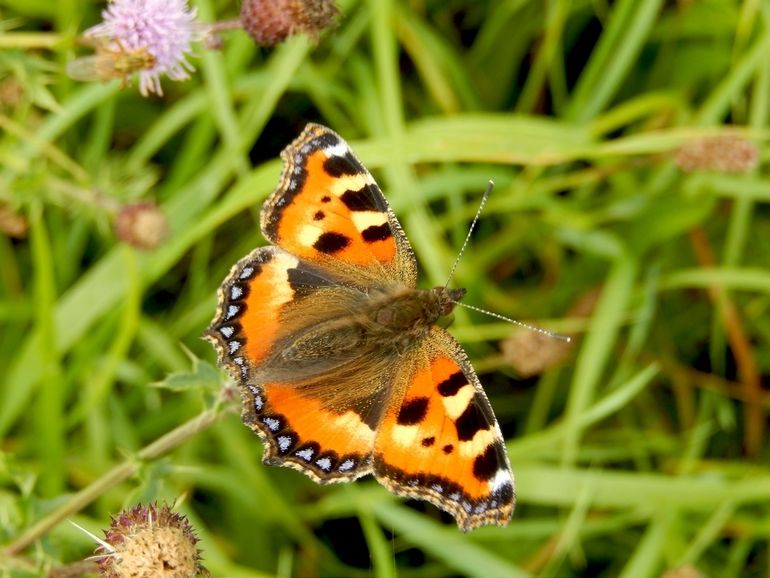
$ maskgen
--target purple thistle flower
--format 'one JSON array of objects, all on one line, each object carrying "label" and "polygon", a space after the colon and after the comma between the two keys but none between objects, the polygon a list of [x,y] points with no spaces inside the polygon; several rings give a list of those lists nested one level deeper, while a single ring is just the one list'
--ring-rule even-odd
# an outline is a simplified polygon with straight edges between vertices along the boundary
[{"label": "purple thistle flower", "polygon": [[187,60],[187,55],[191,50],[191,43],[197,36],[195,21],[196,14],[194,9],[189,8],[186,0],[112,0],[102,14],[103,22],[86,30],[86,36],[106,39],[115,49],[129,52],[144,49],[155,58],[154,66],[139,71],[140,81],[140,92],[144,97],[153,92],[162,95],[159,75],[164,74],[173,80],[185,80],[189,78],[189,71],[195,70]]}]

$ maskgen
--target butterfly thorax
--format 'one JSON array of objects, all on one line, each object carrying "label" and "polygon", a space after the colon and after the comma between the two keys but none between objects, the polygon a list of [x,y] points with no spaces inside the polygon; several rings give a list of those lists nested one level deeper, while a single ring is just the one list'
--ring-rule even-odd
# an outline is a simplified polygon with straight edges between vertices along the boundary
[{"label": "butterfly thorax", "polygon": [[380,297],[373,299],[369,310],[364,313],[368,319],[367,328],[378,336],[389,333],[393,333],[395,337],[402,335],[426,330],[442,317],[449,315],[454,308],[458,300],[462,298],[465,293],[465,289],[450,289],[441,286],[430,289],[416,289],[400,288],[384,292]]},{"label": "butterfly thorax", "polygon": [[425,336],[433,325],[441,318],[450,314],[458,301],[465,293],[465,289],[448,289],[444,287],[437,287],[430,289],[415,289],[403,287],[389,287],[370,295],[369,301],[355,317],[355,322],[360,332],[361,344],[364,349],[370,344],[379,348],[390,348],[401,352],[415,341]]}]

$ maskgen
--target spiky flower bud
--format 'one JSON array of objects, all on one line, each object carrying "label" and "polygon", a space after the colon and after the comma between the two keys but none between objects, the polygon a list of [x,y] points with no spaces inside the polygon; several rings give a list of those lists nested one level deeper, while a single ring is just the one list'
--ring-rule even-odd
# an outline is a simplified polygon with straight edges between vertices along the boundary
[{"label": "spiky flower bud", "polygon": [[149,250],[158,247],[168,236],[168,224],[165,216],[153,202],[143,202],[125,206],[119,211],[115,224],[116,235],[122,241],[136,247]]},{"label": "spiky flower bud", "polygon": [[662,578],[703,578],[704,575],[694,566],[683,566],[667,570],[663,573]]},{"label": "spiky flower bud", "polygon": [[257,43],[263,46],[272,46],[281,42],[291,35],[299,33],[304,33],[315,39],[321,31],[332,26],[336,21],[340,11],[333,0],[243,0],[240,17],[244,28]]},{"label": "spiky flower bud", "polygon": [[198,540],[191,526],[184,516],[175,513],[166,505],[149,504],[151,505],[138,505],[122,512],[112,519],[103,544],[98,547],[96,553],[99,558],[100,573],[103,578],[192,578],[202,574],[207,576],[208,572],[201,564],[200,553],[197,547]]},{"label": "spiky flower bud", "polygon": [[13,238],[22,239],[26,237],[29,228],[29,224],[27,220],[24,216],[7,206],[0,204],[0,232]]}]

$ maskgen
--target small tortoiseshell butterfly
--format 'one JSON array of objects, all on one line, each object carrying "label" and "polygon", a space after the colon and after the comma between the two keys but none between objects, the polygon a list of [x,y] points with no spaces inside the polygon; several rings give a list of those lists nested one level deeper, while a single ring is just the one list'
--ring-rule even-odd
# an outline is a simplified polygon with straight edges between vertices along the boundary
[{"label": "small tortoiseshell butterfly", "polygon": [[206,337],[216,347],[220,361],[242,386],[243,420],[264,440],[264,463],[289,466],[322,483],[350,481],[370,473],[394,494],[427,500],[451,514],[463,531],[487,524],[507,525],[514,507],[514,483],[502,436],[490,404],[466,355],[455,339],[435,322],[452,311],[464,289],[416,289],[417,263],[409,242],[377,184],[341,137],[324,126],[311,124],[280,154],[285,164],[279,186],[261,210],[261,232],[272,245],[256,249],[234,266],[219,290],[219,308]]}]

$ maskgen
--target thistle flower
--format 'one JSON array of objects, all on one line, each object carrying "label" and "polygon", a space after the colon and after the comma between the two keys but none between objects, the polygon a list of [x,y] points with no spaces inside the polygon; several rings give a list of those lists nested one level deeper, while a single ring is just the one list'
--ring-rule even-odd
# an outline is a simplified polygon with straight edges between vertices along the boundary
[{"label": "thistle flower", "polygon": [[263,46],[272,46],[284,40],[289,36],[298,33],[305,33],[314,38],[324,29],[332,26],[339,14],[339,10],[333,0],[243,0],[240,17],[243,26],[247,33],[259,44]]},{"label": "thistle flower", "polygon": [[160,76],[164,74],[173,80],[185,80],[189,78],[189,72],[194,70],[187,57],[191,50],[191,42],[196,39],[195,10],[188,7],[187,0],[112,0],[102,14],[103,22],[85,31],[85,36],[107,42],[116,53],[140,54],[145,52],[153,58],[145,60],[152,65],[138,70],[140,81],[140,92],[144,97],[153,92],[162,95]]},{"label": "thistle flower", "polygon": [[160,576],[168,578],[188,578],[199,575],[208,575],[208,571],[201,565],[200,552],[197,547],[198,539],[186,518],[173,512],[167,505],[148,504],[135,506],[122,512],[112,520],[104,541],[97,549],[101,576],[109,578],[154,578]]}]

